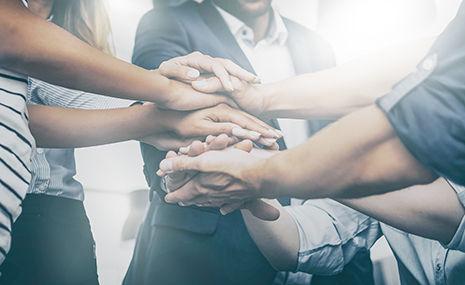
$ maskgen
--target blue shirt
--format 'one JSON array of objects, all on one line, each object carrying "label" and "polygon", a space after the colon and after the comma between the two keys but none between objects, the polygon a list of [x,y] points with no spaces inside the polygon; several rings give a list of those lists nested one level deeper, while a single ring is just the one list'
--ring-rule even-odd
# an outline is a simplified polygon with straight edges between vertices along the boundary
[{"label": "blue shirt", "polygon": [[406,78],[394,87],[391,93],[377,100],[377,104],[386,114],[397,134],[406,147],[415,158],[440,176],[444,177],[460,185],[465,185],[465,30],[465,3],[462,4],[456,17],[439,37],[431,49],[428,55],[418,66],[418,71]]},{"label": "blue shirt", "polygon": [[[458,230],[449,244],[445,245],[433,240],[420,237],[396,229],[329,199],[322,200],[309,200],[301,206],[285,207],[295,221],[300,235],[300,244],[297,271],[323,275],[330,275],[339,273],[361,247],[368,249],[384,234],[396,258],[399,268],[399,272],[402,284],[463,284],[465,280],[465,216],[462,220]],[[465,207],[465,187],[453,185],[461,202]]]},{"label": "blue shirt", "polygon": [[[36,153],[32,162],[32,178],[28,193],[39,194],[44,194],[63,197],[80,200],[84,200],[84,194],[82,185],[74,179],[76,171],[74,152],[73,148],[62,149],[56,148],[37,148]],[[42,105],[79,109],[107,109],[128,107],[135,102],[133,101],[108,97],[60,87],[35,79],[29,78],[27,104]]]}]

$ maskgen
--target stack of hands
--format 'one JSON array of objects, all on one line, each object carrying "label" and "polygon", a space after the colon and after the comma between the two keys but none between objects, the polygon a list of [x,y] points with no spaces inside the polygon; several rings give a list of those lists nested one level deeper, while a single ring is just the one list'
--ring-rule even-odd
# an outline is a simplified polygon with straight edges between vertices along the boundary
[{"label": "stack of hands", "polygon": [[[164,76],[191,85],[198,93],[193,96],[174,91],[172,98],[163,104],[146,103],[145,106],[178,110],[179,115],[172,122],[171,130],[160,135],[141,138],[140,140],[151,144],[162,150],[168,150],[167,159],[178,157],[197,158],[207,162],[212,166],[220,164],[222,159],[230,159],[244,165],[277,153],[278,146],[276,140],[282,137],[282,133],[253,116],[261,117],[265,100],[253,86],[260,82],[256,76],[244,70],[229,60],[214,58],[196,52],[186,56],[174,58],[161,64],[159,69],[155,71]],[[279,211],[267,203],[252,196],[254,192],[246,190],[252,185],[244,185],[244,181],[235,179],[233,175],[214,172],[201,172],[194,169],[174,169],[172,161],[163,160],[158,174],[166,177],[166,187],[170,193],[165,198],[168,203],[178,203],[182,206],[196,205],[202,207],[220,207],[223,214],[229,213],[239,208],[249,209],[256,217],[267,220],[276,220],[279,216]],[[237,190],[234,195],[226,200],[225,192],[216,190]],[[253,141],[264,145],[263,149],[254,148]],[[219,151],[223,152],[222,157],[218,156]]]},{"label": "stack of hands", "polygon": [[186,147],[195,140],[205,140],[206,136],[225,134],[232,138],[239,139],[250,139],[272,149],[277,149],[276,140],[282,137],[282,132],[269,126],[259,119],[263,106],[263,99],[255,89],[254,85],[260,81],[256,76],[244,70],[229,60],[211,57],[195,52],[186,56],[174,58],[162,63],[159,69],[154,71],[171,79],[171,88],[169,98],[162,102],[143,104],[148,108],[171,110],[164,115],[171,119],[166,121],[166,131],[160,134],[139,138],[139,140],[153,145],[161,150],[177,150],[182,147]]}]

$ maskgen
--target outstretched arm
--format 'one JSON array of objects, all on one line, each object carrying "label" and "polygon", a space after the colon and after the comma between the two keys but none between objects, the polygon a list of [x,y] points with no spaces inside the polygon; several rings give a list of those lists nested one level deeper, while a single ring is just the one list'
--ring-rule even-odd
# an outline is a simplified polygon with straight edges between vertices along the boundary
[{"label": "outstretched arm", "polygon": [[[409,42],[383,50],[374,53],[337,67],[314,73],[300,75],[280,82],[269,84],[250,84],[237,80],[233,80],[235,90],[231,95],[240,107],[250,113],[265,120],[271,118],[329,119],[337,119],[351,112],[374,103],[376,99],[388,93],[394,84],[415,71],[418,63],[424,58],[434,42],[436,38],[426,38]],[[218,79],[212,78],[203,81],[193,81],[194,88],[207,92],[214,92],[223,89]]]},{"label": "outstretched arm", "polygon": [[226,174],[230,179],[230,183],[214,190],[215,180],[207,187],[198,187],[194,189],[182,188],[164,197],[168,201],[185,203],[193,199],[200,201],[207,198],[212,199],[212,205],[221,207],[225,213],[233,211],[244,201],[260,197],[293,197],[306,199],[327,197],[334,198],[358,197],[382,193],[404,188],[416,184],[426,184],[436,179],[437,175],[421,164],[410,154],[395,133],[383,112],[377,106],[370,106],[345,117],[320,132],[299,147],[281,152],[267,159],[257,159],[253,155],[232,149],[223,152],[211,151],[195,157],[177,157],[164,160],[160,164],[161,171],[165,173],[189,170]]},{"label": "outstretched arm", "polygon": [[[266,124],[244,112],[233,109],[225,105],[221,105],[196,111],[179,111],[160,109],[154,104],[138,104],[130,107],[106,110],[83,110],[34,105],[27,105],[30,117],[30,127],[39,147],[80,147],[104,144],[134,139],[139,139],[158,147],[162,144],[169,149],[177,149],[181,146],[186,146],[190,143],[186,138],[194,139],[203,138],[211,134],[218,135],[224,133],[230,136],[256,140],[262,139],[262,134],[274,137]],[[177,139],[173,138],[167,143],[166,136],[176,136]],[[186,145],[179,145],[179,141]]]},{"label": "outstretched arm", "polygon": [[[117,59],[101,52],[89,46],[55,25],[46,21],[32,13],[18,0],[0,0],[0,37],[2,41],[0,48],[0,66],[55,84],[76,89],[123,98],[151,101],[165,108],[180,110],[191,110],[216,105],[222,102],[233,103],[230,99],[225,96],[213,94],[207,95],[193,91],[190,87],[160,75],[158,71],[148,71]],[[237,67],[230,64],[225,68],[219,61],[211,58],[197,57],[182,61],[191,66],[202,67],[206,69],[198,71],[212,71],[221,78],[227,90],[230,84],[227,78],[228,71],[252,82],[256,79],[241,71],[237,71]],[[177,70],[188,80],[188,74],[191,69]]]},{"label": "outstretched arm", "polygon": [[406,189],[400,191],[396,191],[380,195],[365,197],[357,199],[341,199],[337,201],[374,218],[382,222],[407,232],[424,237],[437,240],[445,244],[450,242],[462,220],[465,213],[465,210],[458,197],[456,192],[445,179],[441,178],[436,181],[428,185],[416,186]]}]

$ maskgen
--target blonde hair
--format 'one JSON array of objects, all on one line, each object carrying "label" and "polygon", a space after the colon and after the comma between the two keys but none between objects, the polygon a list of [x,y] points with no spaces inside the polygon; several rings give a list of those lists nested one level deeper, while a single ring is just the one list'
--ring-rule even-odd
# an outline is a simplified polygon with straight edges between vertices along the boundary
[{"label": "blonde hair", "polygon": [[53,17],[52,22],[66,30],[81,40],[98,49],[108,54],[114,54],[114,49],[113,44],[110,44],[111,28],[109,18],[104,0],[55,0],[51,13]]}]

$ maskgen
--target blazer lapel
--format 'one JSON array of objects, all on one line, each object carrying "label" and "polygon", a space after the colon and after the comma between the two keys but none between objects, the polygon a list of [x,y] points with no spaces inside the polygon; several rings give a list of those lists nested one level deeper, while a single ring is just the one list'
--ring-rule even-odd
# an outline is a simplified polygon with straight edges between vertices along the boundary
[{"label": "blazer lapel", "polygon": [[309,55],[311,49],[305,39],[298,35],[293,34],[295,32],[287,23],[287,19],[283,18],[283,20],[288,30],[289,36],[288,35],[287,45],[295,68],[296,74],[302,74],[307,73],[312,71],[312,61]]},{"label": "blazer lapel", "polygon": [[205,0],[200,4],[199,9],[199,13],[207,26],[217,38],[232,60],[237,64],[248,71],[255,74],[255,72],[242,50],[236,41],[235,37],[231,33],[226,23],[218,11],[209,0]]}]

